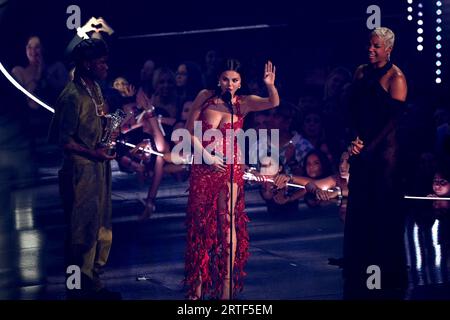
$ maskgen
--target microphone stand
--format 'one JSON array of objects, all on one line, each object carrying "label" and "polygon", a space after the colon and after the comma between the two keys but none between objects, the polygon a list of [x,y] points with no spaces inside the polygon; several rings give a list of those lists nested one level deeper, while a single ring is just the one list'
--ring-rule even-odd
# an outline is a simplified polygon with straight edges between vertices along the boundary
[{"label": "microphone stand", "polygon": [[230,237],[229,241],[230,245],[230,255],[229,259],[230,267],[230,272],[229,276],[230,278],[229,291],[230,301],[233,297],[233,274],[234,276],[233,267],[233,227],[233,208],[234,210],[233,201],[233,193],[234,171],[234,114],[234,110],[233,108],[232,97],[231,100],[226,102],[230,110],[231,114],[231,138],[232,154],[231,159],[230,182]]}]

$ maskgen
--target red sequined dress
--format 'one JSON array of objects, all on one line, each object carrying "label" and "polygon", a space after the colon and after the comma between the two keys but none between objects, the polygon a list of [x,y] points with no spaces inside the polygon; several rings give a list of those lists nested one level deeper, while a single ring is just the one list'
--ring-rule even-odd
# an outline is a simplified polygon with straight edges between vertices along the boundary
[{"label": "red sequined dress", "polygon": [[[190,177],[190,182],[186,224],[187,228],[187,241],[185,270],[186,274],[185,282],[188,292],[188,296],[195,296],[195,290],[201,278],[202,290],[202,295],[217,298],[222,293],[224,279],[229,279],[227,268],[229,264],[229,256],[226,251],[230,247],[228,231],[229,230],[228,203],[230,195],[229,186],[231,170],[233,168],[233,181],[238,187],[236,203],[233,212],[236,230],[236,252],[233,271],[233,293],[241,292],[243,287],[244,267],[248,258],[248,252],[249,240],[247,228],[248,217],[245,212],[244,193],[243,166],[237,161],[241,156],[239,147],[235,138],[233,155],[235,164],[227,164],[227,172],[220,172],[214,171],[212,166],[205,164],[193,164]],[[234,124],[226,123],[219,128],[223,136],[219,141],[202,141],[203,147],[209,146],[211,142],[217,145],[218,151],[223,150],[223,154],[226,155],[226,146],[231,145],[231,138],[226,139],[227,129],[242,129],[244,117],[240,111],[240,96],[234,104],[236,111]],[[199,118],[202,123],[203,132],[213,127],[205,120],[204,112],[207,108],[215,104],[214,97],[206,101]]]}]

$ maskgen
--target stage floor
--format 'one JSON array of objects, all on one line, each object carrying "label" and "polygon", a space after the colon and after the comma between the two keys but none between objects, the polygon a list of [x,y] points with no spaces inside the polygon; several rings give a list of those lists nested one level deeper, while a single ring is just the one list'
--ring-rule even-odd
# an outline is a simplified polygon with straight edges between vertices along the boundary
[{"label": "stage floor", "polygon": [[[342,270],[328,263],[328,258],[338,258],[342,256],[343,224],[339,217],[338,206],[333,204],[318,208],[308,208],[304,203],[300,203],[298,213],[269,215],[255,185],[246,188],[246,208],[249,216],[250,256],[246,269],[247,274],[244,291],[237,296],[241,300],[342,300]],[[184,224],[187,199],[187,182],[178,182],[170,176],[164,178],[156,202],[157,211],[147,221],[139,221],[138,217],[144,208],[139,199],[145,198],[148,184],[141,185],[134,175],[120,172],[113,161],[113,243],[109,262],[102,278],[109,289],[120,292],[125,300],[181,300],[186,297],[182,284],[184,272],[185,228]],[[57,186],[57,157],[50,154],[38,166],[38,179],[30,185],[15,190],[2,192],[0,207],[0,299],[31,299],[58,300],[65,299],[65,277],[63,264],[64,222]],[[435,291],[432,286],[419,287],[410,297],[420,299],[435,298],[450,299],[445,291]],[[145,276],[147,280],[138,281],[137,276]]]}]

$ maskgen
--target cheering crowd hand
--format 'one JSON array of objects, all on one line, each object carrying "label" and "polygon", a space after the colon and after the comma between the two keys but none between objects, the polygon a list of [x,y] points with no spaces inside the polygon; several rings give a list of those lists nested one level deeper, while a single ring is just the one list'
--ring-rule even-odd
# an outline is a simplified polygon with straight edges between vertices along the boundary
[{"label": "cheering crowd hand", "polygon": [[264,75],[263,80],[267,87],[268,86],[273,86],[275,83],[275,77],[276,69],[274,65],[273,65],[271,61],[269,61],[265,64]]},{"label": "cheering crowd hand", "polygon": [[114,31],[102,17],[99,17],[97,20],[97,25],[100,25],[100,28],[97,28],[97,32],[106,32],[110,37],[114,32]]},{"label": "cheering crowd hand", "polygon": [[81,28],[84,33],[94,32],[98,33],[103,32],[108,33],[106,34],[111,35],[115,32],[114,31],[102,17],[99,18],[91,17]]},{"label": "cheering crowd hand", "polygon": [[81,27],[81,28],[84,33],[92,32],[98,32],[95,30],[97,30],[95,26],[98,24],[97,19],[98,18],[92,17]]},{"label": "cheering crowd hand", "polygon": [[331,193],[326,190],[317,189],[315,193],[316,197],[316,199],[324,201],[327,201],[331,199],[330,194]]},{"label": "cheering crowd hand", "polygon": [[348,148],[348,151],[350,155],[356,155],[360,154],[360,153],[364,147],[364,143],[358,136],[351,144]]},{"label": "cheering crowd hand", "polygon": [[274,183],[277,189],[281,189],[287,187],[287,183],[290,181],[291,177],[287,175],[283,174],[278,174],[274,179]]}]

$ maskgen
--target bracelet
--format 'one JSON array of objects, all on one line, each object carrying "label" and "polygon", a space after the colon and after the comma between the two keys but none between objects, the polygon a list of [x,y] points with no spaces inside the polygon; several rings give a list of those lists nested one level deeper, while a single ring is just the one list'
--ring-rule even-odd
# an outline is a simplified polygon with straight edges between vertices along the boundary
[{"label": "bracelet", "polygon": [[341,199],[343,198],[342,191],[342,189],[338,186],[335,187],[337,192],[338,192],[338,198]]}]

